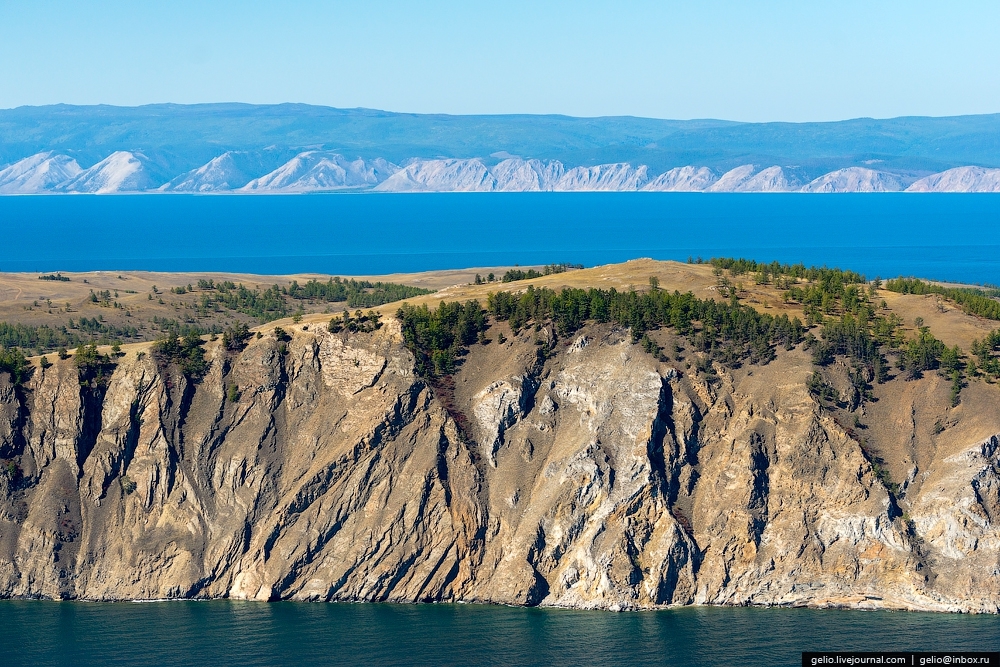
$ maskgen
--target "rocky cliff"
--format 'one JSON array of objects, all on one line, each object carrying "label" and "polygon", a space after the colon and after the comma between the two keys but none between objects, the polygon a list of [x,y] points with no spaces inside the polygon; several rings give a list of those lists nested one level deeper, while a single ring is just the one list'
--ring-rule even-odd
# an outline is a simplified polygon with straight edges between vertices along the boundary
[{"label": "rocky cliff", "polygon": [[480,158],[407,158],[401,167],[382,158],[348,158],[334,151],[312,150],[299,153],[280,166],[266,171],[280,149],[271,147],[262,152],[228,151],[161,184],[169,176],[140,152],[118,151],[82,172],[76,159],[50,151],[34,154],[0,169],[0,194],[168,192],[296,193],[370,189],[381,192],[497,192],[574,191],[799,192],[821,193],[868,192],[1000,192],[1000,169],[966,166],[924,176],[918,180],[908,171],[896,173],[855,166],[833,170],[803,184],[801,168],[746,164],[721,172],[705,166],[680,166],[658,174],[645,164],[615,163],[569,166],[560,161],[509,157],[491,165]]},{"label": "rocky cliff", "polygon": [[[546,328],[514,334],[504,323],[491,328],[488,345],[474,345],[454,377],[433,387],[414,375],[413,360],[392,320],[374,333],[330,334],[322,324],[299,325],[286,345],[267,332],[239,353],[209,342],[210,371],[196,383],[140,347],[126,351],[107,382],[82,385],[72,358],[38,369],[22,387],[0,375],[0,596],[112,599],[191,597],[320,600],[463,601],[621,609],[690,604],[774,604],[997,612],[1000,601],[1000,418],[996,388],[980,382],[964,391],[961,406],[949,408],[948,382],[934,376],[880,385],[860,424],[846,426],[811,397],[805,382],[814,369],[805,351],[781,351],[769,365],[697,373],[682,340],[657,333],[672,359],[658,362],[620,330],[595,324],[564,340]],[[872,451],[881,452],[885,469],[873,466]]]}]

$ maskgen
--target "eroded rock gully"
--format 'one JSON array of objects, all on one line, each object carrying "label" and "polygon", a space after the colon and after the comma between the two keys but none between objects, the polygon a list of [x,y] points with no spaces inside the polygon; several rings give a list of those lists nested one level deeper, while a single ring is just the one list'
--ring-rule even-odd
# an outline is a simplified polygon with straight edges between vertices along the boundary
[{"label": "eroded rock gully", "polygon": [[998,392],[980,383],[958,409],[933,408],[933,396],[947,394],[947,384],[931,378],[882,391],[871,418],[886,422],[885,452],[901,437],[892,416],[905,414],[912,433],[929,433],[938,411],[948,411],[949,427],[905,451],[912,473],[900,492],[903,517],[872,469],[857,438],[811,398],[804,382],[813,368],[801,350],[782,351],[770,365],[720,373],[711,383],[677,363],[659,363],[615,329],[590,326],[540,359],[531,332],[473,348],[449,386],[449,410],[415,371],[392,320],[375,334],[331,334],[322,327],[297,327],[285,355],[267,334],[236,354],[209,343],[210,371],[197,383],[133,350],[120,359],[99,405],[81,387],[71,359],[37,371],[26,386],[16,389],[0,375],[0,457],[17,465],[17,474],[0,474],[0,596],[112,600],[183,597],[320,600],[471,601],[623,610],[675,604],[778,604],[996,612],[1000,603],[1000,460]]}]

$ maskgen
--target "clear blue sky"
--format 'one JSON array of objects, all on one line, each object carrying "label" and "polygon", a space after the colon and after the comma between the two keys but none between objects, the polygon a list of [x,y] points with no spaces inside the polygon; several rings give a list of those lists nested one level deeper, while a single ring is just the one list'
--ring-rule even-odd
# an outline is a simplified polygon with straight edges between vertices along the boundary
[{"label": "clear blue sky", "polygon": [[0,107],[57,103],[134,105],[157,102],[295,102],[416,112],[477,113],[560,113],[584,116],[623,114],[668,118],[712,117],[739,120],[833,120],[859,116],[940,115],[1000,112],[1000,1],[945,2],[856,0],[775,2],[505,1],[236,2],[229,0],[0,1]]}]

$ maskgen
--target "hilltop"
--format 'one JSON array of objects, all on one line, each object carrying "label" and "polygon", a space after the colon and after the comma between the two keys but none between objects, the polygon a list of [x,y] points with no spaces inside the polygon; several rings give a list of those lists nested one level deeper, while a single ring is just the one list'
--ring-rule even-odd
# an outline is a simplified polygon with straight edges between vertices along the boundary
[{"label": "hilltop", "polygon": [[[712,264],[639,259],[619,264],[567,270],[511,282],[501,282],[509,271],[534,271],[543,275],[545,267],[490,267],[371,276],[332,276],[324,274],[262,275],[215,272],[177,273],[134,271],[60,272],[60,280],[42,279],[56,274],[0,273],[0,322],[59,330],[65,326],[83,342],[94,340],[104,345],[154,340],[169,331],[220,334],[226,327],[241,322],[253,327],[272,322],[282,325],[292,324],[293,318],[305,323],[323,323],[345,311],[374,310],[385,316],[393,316],[403,304],[436,307],[439,303],[477,300],[484,305],[492,292],[521,292],[528,285],[538,288],[613,288],[622,292],[647,289],[651,276],[664,289],[690,292],[699,298],[726,299],[728,294]],[[968,314],[942,296],[905,294],[879,289],[877,298],[886,302],[885,312],[899,315],[902,331],[915,332],[914,318],[920,317],[934,334],[949,344],[969,350],[973,341],[1000,326],[997,322]],[[293,284],[303,287],[312,282],[324,285],[335,279],[403,286],[428,293],[404,299],[361,305],[303,293],[296,298],[286,293]],[[784,300],[785,287],[775,283],[757,284],[753,275],[729,280],[738,287],[741,302],[765,313],[807,319],[802,304]],[[257,296],[239,301],[221,299],[219,287],[227,283],[243,287]],[[262,306],[265,293],[277,289],[281,301]],[[28,345],[26,351],[53,351]],[[79,327],[81,319],[95,324]]]}]

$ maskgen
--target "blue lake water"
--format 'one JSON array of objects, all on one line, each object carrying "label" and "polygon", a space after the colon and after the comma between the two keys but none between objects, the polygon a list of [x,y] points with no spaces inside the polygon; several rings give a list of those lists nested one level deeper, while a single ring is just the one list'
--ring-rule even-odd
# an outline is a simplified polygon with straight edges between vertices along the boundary
[{"label": "blue lake water", "polygon": [[[569,262],[593,265],[641,257],[680,259],[726,255],[852,268],[873,276],[913,275],[958,281],[1000,283],[1000,195],[713,195],[658,193],[525,193],[491,194],[248,196],[72,196],[0,197],[0,271],[147,270],[198,270],[282,273],[372,274],[462,267]],[[625,614],[462,605],[403,605],[194,602],[112,604],[0,601],[0,665],[520,665],[796,665],[803,650],[995,650],[1000,644],[1000,624],[995,617],[772,609],[687,609]]]},{"label": "blue lake water", "polygon": [[618,193],[377,194],[367,193],[287,196],[239,196],[157,195],[0,197],[0,271],[109,270],[207,270],[270,273],[315,272],[337,274],[372,274],[480,266],[574,262],[589,266],[641,257],[684,260],[691,256],[737,256],[851,268],[872,276],[912,275],[957,281],[1000,283],[1000,194],[762,194]]},{"label": "blue lake water", "polygon": [[0,663],[9,667],[57,665],[203,665],[222,666],[403,665],[625,665],[760,666],[800,664],[802,650],[953,651],[996,650],[1000,643],[1000,622],[992,616],[788,609],[730,608],[686,608],[653,612],[621,613],[509,608],[477,605],[427,605],[209,602],[127,603],[110,604],[33,601],[0,601],[0,627],[4,637]]}]

